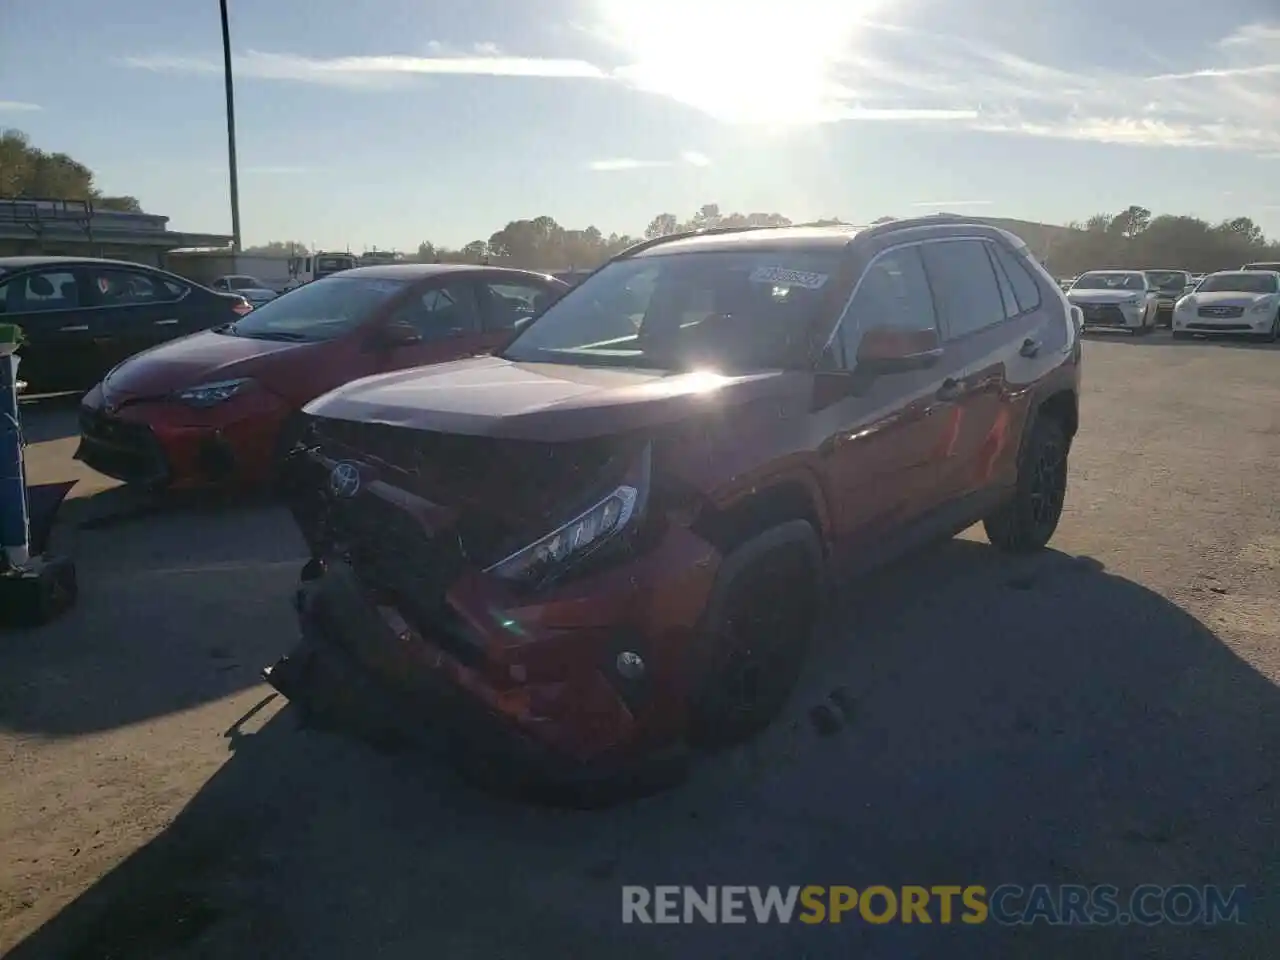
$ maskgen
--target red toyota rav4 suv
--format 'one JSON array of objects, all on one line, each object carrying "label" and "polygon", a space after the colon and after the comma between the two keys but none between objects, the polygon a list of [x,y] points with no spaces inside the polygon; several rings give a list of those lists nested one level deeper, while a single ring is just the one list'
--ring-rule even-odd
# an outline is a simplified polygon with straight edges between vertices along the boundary
[{"label": "red toyota rav4 suv", "polygon": [[303,643],[264,674],[303,708],[342,702],[403,732],[444,725],[467,758],[534,784],[585,784],[681,766],[689,744],[724,744],[747,738],[778,714],[798,676],[823,585],[982,520],[992,544],[1008,551],[1038,550],[1053,535],[1063,506],[1069,448],[1076,432],[1081,351],[1076,325],[1060,288],[1013,235],[964,218],[930,217],[861,230],[800,228],[703,231],[644,242],[612,260],[547,309],[496,355],[361,379],[310,403],[306,436],[293,455],[293,510],[313,552],[297,596]]}]

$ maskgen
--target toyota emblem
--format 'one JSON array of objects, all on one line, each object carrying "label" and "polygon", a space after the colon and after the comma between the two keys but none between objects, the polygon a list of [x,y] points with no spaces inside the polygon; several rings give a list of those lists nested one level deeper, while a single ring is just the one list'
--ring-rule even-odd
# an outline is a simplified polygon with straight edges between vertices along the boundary
[{"label": "toyota emblem", "polygon": [[352,498],[359,492],[361,485],[361,476],[359,468],[354,462],[340,462],[331,471],[329,479],[329,487],[332,494],[336,497],[346,499]]}]

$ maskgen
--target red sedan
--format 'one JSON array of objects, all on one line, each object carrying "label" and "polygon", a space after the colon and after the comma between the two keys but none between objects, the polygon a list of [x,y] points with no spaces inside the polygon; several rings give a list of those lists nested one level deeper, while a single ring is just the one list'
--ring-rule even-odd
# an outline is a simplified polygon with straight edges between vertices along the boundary
[{"label": "red sedan", "polygon": [[272,480],[279,453],[291,443],[291,428],[301,407],[319,395],[363,376],[442,362],[491,351],[509,339],[515,329],[570,287],[548,275],[513,269],[447,264],[397,264],[353,269],[304,285],[258,308],[237,321],[155,347],[123,361],[81,400],[81,441],[75,457],[106,476],[153,488],[187,488],[223,485],[254,488]]}]

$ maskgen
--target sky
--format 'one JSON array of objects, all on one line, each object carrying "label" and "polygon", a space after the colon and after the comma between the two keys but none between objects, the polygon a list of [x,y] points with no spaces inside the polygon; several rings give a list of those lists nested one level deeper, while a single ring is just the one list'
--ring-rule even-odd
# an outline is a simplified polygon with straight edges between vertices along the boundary
[{"label": "sky", "polygon": [[[1062,224],[1131,205],[1214,220],[1246,215],[1280,238],[1280,2],[1269,0],[1047,0],[1017,5],[983,0],[362,0],[230,0],[243,242],[290,240],[327,248],[414,250],[423,239],[453,247],[487,237],[511,220],[548,214],[567,227],[637,234],[660,212],[686,217],[707,202],[729,212],[780,212],[798,221],[834,215],[853,223],[944,210]],[[221,39],[218,0],[44,0],[0,4],[0,126],[22,129],[41,148],[66,152],[92,168],[104,193],[133,195],[177,230],[231,232]]]}]

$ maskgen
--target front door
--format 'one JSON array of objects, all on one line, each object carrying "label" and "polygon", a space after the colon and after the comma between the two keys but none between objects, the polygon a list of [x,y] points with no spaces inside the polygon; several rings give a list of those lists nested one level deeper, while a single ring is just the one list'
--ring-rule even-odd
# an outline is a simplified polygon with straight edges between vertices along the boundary
[{"label": "front door", "polygon": [[[815,413],[821,434],[820,453],[830,503],[836,504],[833,518],[842,560],[858,561],[877,552],[939,505],[936,453],[946,430],[948,400],[943,385],[951,374],[947,351],[934,367],[879,376]],[[831,365],[838,371],[830,379],[857,373],[855,360],[862,332],[871,327],[889,327],[908,332],[932,330],[942,336],[917,244],[889,249],[876,257],[867,268],[834,339]],[[827,374],[818,373],[819,395]]]},{"label": "front door", "polygon": [[100,375],[97,350],[92,337],[91,311],[86,303],[85,278],[77,266],[50,265],[9,276],[0,283],[0,321],[17,324],[23,331],[25,343],[18,351],[20,359],[19,379],[28,381],[32,393],[84,389],[93,385]]}]

